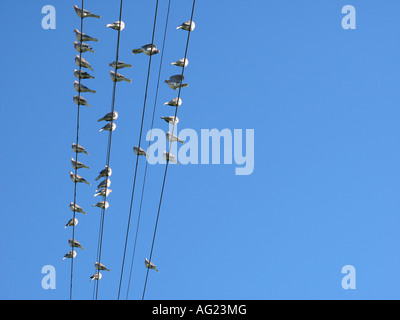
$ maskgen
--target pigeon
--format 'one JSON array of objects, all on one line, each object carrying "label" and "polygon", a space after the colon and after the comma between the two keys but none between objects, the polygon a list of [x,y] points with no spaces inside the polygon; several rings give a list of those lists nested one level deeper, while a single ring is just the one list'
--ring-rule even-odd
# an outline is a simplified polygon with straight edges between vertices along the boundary
[{"label": "pigeon", "polygon": [[176,28],[177,30],[180,29],[188,31],[193,31],[195,28],[195,22],[193,21],[186,21]]},{"label": "pigeon", "polygon": [[164,151],[163,153],[163,157],[166,161],[171,162],[172,162],[178,165],[178,163],[174,155],[168,152]]},{"label": "pigeon", "polygon": [[85,153],[86,155],[90,155],[89,154],[84,147],[81,146],[76,144],[77,143],[73,143],[72,146],[73,151],[76,153]]},{"label": "pigeon", "polygon": [[72,43],[74,44],[74,48],[80,53],[89,52],[95,53],[95,52],[91,46],[85,43],[82,43],[75,41]]},{"label": "pigeon", "polygon": [[68,242],[68,243],[72,248],[76,247],[81,249],[84,250],[85,250],[82,246],[78,241],[73,239],[69,239]]},{"label": "pigeon", "polygon": [[122,75],[118,73],[113,72],[115,71],[110,71],[110,75],[113,82],[117,82],[124,81],[131,83],[132,83],[132,80],[127,78]]},{"label": "pigeon", "polygon": [[176,142],[176,141],[181,143],[184,144],[184,141],[180,140],[177,136],[169,132],[167,132],[166,136],[168,141],[172,142]]},{"label": "pigeon", "polygon": [[106,26],[107,28],[111,28],[118,31],[119,29],[120,31],[124,30],[125,26],[125,23],[122,21],[117,21],[111,24],[107,24]]},{"label": "pigeon", "polygon": [[102,270],[106,271],[110,271],[109,269],[105,267],[106,266],[98,262],[95,262],[95,266],[96,270],[100,270],[104,271]]},{"label": "pigeon", "polygon": [[79,205],[75,203],[75,204],[74,206],[74,202],[70,202],[70,207],[71,211],[75,212],[79,212],[85,214],[86,216],[86,213]]},{"label": "pigeon", "polygon": [[103,128],[98,131],[100,132],[105,130],[106,131],[114,131],[116,128],[117,127],[115,123],[107,123]]},{"label": "pigeon", "polygon": [[105,188],[103,190],[102,188],[99,192],[95,193],[94,197],[99,196],[99,195],[104,197],[109,195],[112,191],[111,189]]},{"label": "pigeon", "polygon": [[178,107],[182,105],[182,99],[177,97],[178,98],[175,98],[168,102],[164,103],[164,105],[166,105]]},{"label": "pigeon", "polygon": [[76,96],[76,94],[73,98],[73,100],[78,106],[83,105],[84,105],[90,108],[90,106],[85,98],[84,98],[80,96]]},{"label": "pigeon", "polygon": [[91,41],[98,42],[98,39],[92,37],[86,34],[82,33],[77,29],[74,30],[76,37],[77,41],[81,42],[82,41]]},{"label": "pigeon", "polygon": [[183,84],[182,81],[184,80],[184,76],[182,75],[173,75],[175,76],[171,76],[169,80],[165,80],[165,84],[166,82],[171,89],[176,90],[179,88],[189,87],[189,84]]},{"label": "pigeon", "polygon": [[111,180],[108,178],[104,180],[97,186],[96,192],[97,191],[98,191],[103,188],[109,188],[111,184]]},{"label": "pigeon", "polygon": [[171,65],[174,65],[180,67],[188,67],[186,66],[190,63],[189,62],[187,58],[183,58],[181,59],[171,63]]},{"label": "pigeon", "polygon": [[104,177],[108,177],[112,175],[112,169],[110,167],[106,166],[105,165],[105,169],[103,169],[103,170],[99,172],[99,176],[94,180],[97,181],[101,178]]},{"label": "pigeon", "polygon": [[109,66],[114,68],[114,69],[131,68],[132,68],[132,65],[130,64],[125,63],[121,61],[113,61],[113,62],[109,64]]},{"label": "pigeon", "polygon": [[71,158],[71,162],[72,166],[74,169],[78,169],[85,168],[89,169],[91,168],[85,165],[81,162],[77,161],[73,158]]},{"label": "pigeon", "polygon": [[80,71],[76,69],[75,68],[74,73],[75,76],[78,80],[79,78],[82,79],[93,79],[95,78],[88,73],[84,71]]},{"label": "pigeon", "polygon": [[146,151],[139,147],[135,146],[133,148],[135,154],[139,156],[142,155],[146,156],[147,157]]},{"label": "pigeon", "polygon": [[93,70],[93,69],[88,61],[87,61],[82,57],[81,57],[78,55],[76,55],[75,58],[75,62],[78,67],[82,67],[90,69],[92,72]]},{"label": "pigeon", "polygon": [[92,17],[97,18],[101,18],[101,16],[97,15],[96,15],[85,9],[81,9],[76,5],[74,5],[74,8],[77,14],[80,18]]},{"label": "pigeon", "polygon": [[98,207],[102,209],[106,209],[109,208],[109,203],[106,201],[101,201],[97,203],[91,206],[94,207]]},{"label": "pigeon", "polygon": [[110,112],[106,114],[106,115],[101,118],[96,121],[99,122],[100,122],[104,120],[105,121],[115,121],[118,117],[118,112],[116,111],[112,111],[114,112]]},{"label": "pigeon", "polygon": [[133,49],[132,51],[133,55],[140,54],[140,53],[144,53],[149,56],[156,54],[157,54],[161,51],[157,49],[156,45],[152,44],[147,44],[138,49]]},{"label": "pigeon", "polygon": [[63,260],[65,260],[67,258],[75,258],[77,254],[75,250],[71,250],[73,251],[70,251],[64,255]]},{"label": "pigeon", "polygon": [[66,225],[65,228],[72,226],[76,226],[78,223],[78,219],[74,218],[73,218],[69,220]]},{"label": "pigeon", "polygon": [[155,271],[159,272],[159,271],[153,263],[151,262],[146,258],[145,259],[145,267],[151,269],[155,270]]},{"label": "pigeon", "polygon": [[78,93],[81,92],[85,92],[96,93],[96,91],[90,89],[82,84],[79,84],[79,82],[75,80],[74,83],[74,88]]},{"label": "pigeon", "polygon": [[161,119],[163,119],[170,124],[175,125],[179,123],[179,118],[177,117],[171,116],[167,116],[169,117],[161,117]]},{"label": "pigeon", "polygon": [[100,280],[102,278],[102,274],[99,272],[98,272],[94,274],[90,277],[90,281],[96,280]]},{"label": "pigeon", "polygon": [[85,180],[85,179],[78,175],[73,174],[75,173],[70,172],[70,176],[71,180],[75,183],[85,183],[89,185],[91,185],[90,183]]}]

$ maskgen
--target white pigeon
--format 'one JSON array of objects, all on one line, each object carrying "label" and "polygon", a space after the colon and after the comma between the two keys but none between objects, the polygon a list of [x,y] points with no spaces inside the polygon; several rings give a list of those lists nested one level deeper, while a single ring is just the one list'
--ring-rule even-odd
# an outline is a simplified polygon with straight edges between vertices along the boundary
[{"label": "white pigeon", "polygon": [[90,75],[90,74],[86,72],[81,70],[82,71],[80,71],[76,69],[75,68],[74,73],[75,77],[78,79],[94,79],[94,77]]},{"label": "white pigeon", "polygon": [[176,89],[181,88],[187,87],[190,85],[186,83],[185,84],[181,82],[184,80],[184,76],[182,75],[173,75],[175,76],[171,76],[169,80],[165,80],[165,84],[166,82],[168,86],[174,90],[178,90]]},{"label": "white pigeon", "polygon": [[84,98],[80,96],[76,96],[76,94],[73,98],[73,100],[78,106],[83,105],[84,105],[90,108],[90,106],[85,98]]},{"label": "white pigeon", "polygon": [[92,185],[88,182],[82,177],[78,175],[73,174],[75,173],[70,172],[70,176],[71,180],[75,183],[85,183],[89,185]]},{"label": "white pigeon", "polygon": [[74,202],[70,202],[70,207],[71,211],[75,212],[79,212],[85,214],[86,216],[86,213],[79,205],[75,203],[75,204],[74,206]]},{"label": "white pigeon", "polygon": [[91,206],[94,207],[98,207],[102,209],[106,209],[109,208],[109,203],[106,201],[101,201],[97,203]]},{"label": "white pigeon", "polygon": [[117,61],[113,61],[113,62],[109,64],[109,66],[117,69],[128,68],[132,68],[132,65],[121,61],[115,62]]},{"label": "white pigeon", "polygon": [[112,191],[111,189],[105,188],[100,190],[98,190],[100,191],[96,193],[95,192],[94,197],[99,196],[108,196]]},{"label": "white pigeon", "polygon": [[115,71],[110,71],[110,75],[113,82],[117,82],[124,81],[131,83],[132,83],[132,80],[127,78],[122,75],[118,73],[113,72]]},{"label": "white pigeon", "polygon": [[107,28],[110,28],[118,31],[119,29],[120,31],[124,30],[125,26],[125,23],[122,21],[116,21],[116,22],[109,24],[106,25]]},{"label": "white pigeon", "polygon": [[96,15],[85,9],[83,9],[83,10],[76,5],[73,6],[77,14],[80,18],[92,17],[97,18],[101,18],[101,16],[97,15]]},{"label": "white pigeon", "polygon": [[183,58],[181,59],[180,59],[176,61],[171,63],[171,65],[174,65],[180,67],[187,67],[189,63],[188,59],[187,58]]},{"label": "white pigeon", "polygon": [[91,46],[85,43],[82,43],[75,41],[72,43],[74,44],[74,48],[80,53],[89,52],[95,53],[95,52]]},{"label": "white pigeon", "polygon": [[99,132],[104,131],[114,131],[116,128],[118,126],[114,123],[107,123],[103,128],[99,130]]},{"label": "white pigeon", "polygon": [[161,117],[161,119],[163,119],[167,122],[172,125],[175,125],[179,123],[179,118],[177,117],[172,116],[168,116],[166,117]]},{"label": "white pigeon", "polygon": [[104,180],[97,186],[96,192],[97,191],[98,191],[103,188],[109,188],[111,184],[111,180],[108,178]]},{"label": "white pigeon", "polygon": [[90,69],[92,72],[93,70],[93,69],[88,61],[87,61],[82,57],[81,57],[78,55],[76,55],[75,58],[75,62],[78,67],[82,67]]},{"label": "white pigeon", "polygon": [[140,53],[144,53],[149,56],[156,54],[157,54],[161,51],[157,49],[156,45],[152,44],[147,44],[141,47],[142,48],[134,49],[132,51],[133,55],[140,54]]},{"label": "white pigeon", "polygon": [[81,162],[77,161],[73,158],[71,158],[71,162],[72,166],[74,169],[78,169],[85,168],[89,169],[91,168],[85,165]]},{"label": "white pigeon", "polygon": [[143,149],[137,146],[134,146],[133,149],[134,153],[139,156],[142,155],[147,157],[146,151]]},{"label": "white pigeon", "polygon": [[68,243],[72,248],[76,247],[81,249],[84,250],[85,250],[82,246],[78,241],[73,239],[69,239],[68,242]]},{"label": "white pigeon", "polygon": [[99,176],[94,180],[97,181],[101,178],[104,177],[108,177],[112,175],[112,171],[111,167],[107,166],[105,166],[105,169],[104,169],[99,172]]},{"label": "white pigeon", "polygon": [[174,155],[168,152],[164,151],[163,154],[163,158],[168,162],[172,162],[178,165],[178,163]]},{"label": "white pigeon", "polygon": [[72,226],[76,226],[78,223],[78,219],[74,218],[73,218],[69,220],[66,225],[65,228]]},{"label": "white pigeon", "polygon": [[73,143],[72,146],[73,151],[77,153],[85,153],[86,155],[90,155],[89,154],[86,150],[85,148],[80,145],[78,145],[75,143]]},{"label": "white pigeon", "polygon": [[145,260],[145,267],[151,269],[155,270],[155,271],[159,272],[159,271],[154,264],[155,263],[150,262],[146,257]]},{"label": "white pigeon", "polygon": [[74,88],[78,93],[80,92],[84,93],[85,92],[96,93],[96,91],[90,89],[84,85],[83,84],[79,84],[79,82],[75,80],[74,83]]},{"label": "white pigeon", "polygon": [[173,142],[179,142],[183,144],[184,144],[184,141],[180,139],[175,135],[170,132],[167,132],[166,136],[168,141]]},{"label": "white pigeon", "polygon": [[106,271],[110,271],[106,266],[101,263],[97,262],[95,262],[95,266],[96,270],[100,270],[104,271],[102,270]]},{"label": "white pigeon", "polygon": [[99,272],[98,272],[94,274],[90,277],[90,281],[96,280],[100,280],[102,278],[102,274]]},{"label": "white pigeon", "polygon": [[82,33],[77,29],[74,30],[76,37],[77,41],[81,42],[82,41],[91,41],[98,42],[98,39],[92,37],[86,34]]},{"label": "white pigeon", "polygon": [[178,29],[182,29],[188,31],[193,31],[195,28],[195,22],[193,21],[186,21],[176,28],[178,31]]},{"label": "white pigeon", "polygon": [[175,98],[168,102],[165,102],[164,105],[166,105],[178,107],[182,105],[182,99],[177,97],[178,98]]},{"label": "white pigeon", "polygon": [[101,118],[97,120],[97,122],[106,121],[116,121],[114,120],[118,119],[118,112],[116,111],[112,111],[114,112],[110,112],[105,115]]},{"label": "white pigeon", "polygon": [[73,250],[68,252],[64,255],[63,260],[65,260],[67,258],[75,258],[77,254],[75,250]]}]

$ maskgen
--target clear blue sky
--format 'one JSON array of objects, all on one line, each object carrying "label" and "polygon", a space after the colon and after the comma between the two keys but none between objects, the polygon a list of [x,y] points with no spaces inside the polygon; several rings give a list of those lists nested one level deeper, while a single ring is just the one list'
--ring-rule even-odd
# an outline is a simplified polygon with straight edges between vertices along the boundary
[{"label": "clear blue sky", "polygon": [[[398,89],[400,70],[400,3],[394,0],[304,1],[217,1],[197,1],[195,12],[196,30],[192,33],[188,57],[190,62],[185,74],[190,87],[182,90],[179,129],[255,129],[255,170],[251,176],[235,176],[235,164],[170,166],[153,257],[160,273],[150,272],[145,299],[399,299],[400,270],[399,245],[400,143]],[[72,237],[72,230],[63,228],[72,215],[68,205],[73,199],[73,185],[68,175],[76,127],[76,106],[73,102],[74,30],[81,25],[72,7],[81,1],[4,1],[0,2],[0,13],[3,24],[2,77],[2,193],[0,299],[69,299],[70,260],[61,261],[69,248],[67,240]],[[132,146],[137,145],[147,71],[148,57],[143,55],[132,56],[131,50],[151,42],[155,1],[125,1],[123,16],[127,28],[121,33],[120,59],[134,66],[120,71],[134,82],[118,84],[116,108],[120,115],[113,137],[111,160],[113,171],[109,209],[106,213],[101,261],[113,271],[104,274],[99,286],[99,299],[117,299],[118,288],[135,162]],[[78,185],[78,204],[86,209],[88,215],[77,214],[76,238],[87,250],[79,250],[74,266],[73,299],[92,299],[93,285],[89,281],[96,258],[100,209],[92,208],[96,175],[105,166],[107,135],[96,121],[110,110],[112,90],[108,64],[115,59],[116,32],[104,26],[119,19],[119,1],[87,0],[86,8],[101,15],[102,19],[85,19],[84,32],[101,40],[93,45],[96,54],[83,54],[93,67],[95,79],[84,83],[98,93],[84,95],[92,107],[82,107],[80,141],[91,154],[79,157],[92,169],[78,172],[94,185]],[[149,255],[164,167],[150,165],[129,299],[141,299],[146,271],[143,259]],[[168,63],[183,57],[187,33],[174,28],[190,18],[191,1],[173,0],[162,81],[179,70]],[[160,117],[174,113],[162,103],[175,97],[175,93],[162,82],[156,112],[156,128],[168,129]],[[149,130],[160,54],[154,57],[144,131]],[[343,30],[341,8],[349,3],[357,9],[357,30]],[[56,30],[43,30],[41,8],[49,3],[57,9]],[[56,269],[56,290],[44,290],[41,286],[43,265],[53,265]],[[353,265],[356,269],[357,290],[342,290],[343,265]],[[167,0],[161,0],[155,43],[161,47]],[[131,229],[135,229],[144,163],[141,158]],[[129,273],[130,257],[128,253],[125,274]],[[126,285],[125,280],[121,295],[125,299]],[[132,247],[132,232],[128,252]]]}]

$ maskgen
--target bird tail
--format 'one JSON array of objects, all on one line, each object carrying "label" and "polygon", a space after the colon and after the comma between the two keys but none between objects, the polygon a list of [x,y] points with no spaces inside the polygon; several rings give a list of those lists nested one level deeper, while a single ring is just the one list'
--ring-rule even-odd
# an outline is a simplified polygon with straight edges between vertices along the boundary
[{"label": "bird tail", "polygon": [[92,53],[95,53],[95,51],[91,49],[88,50]]},{"label": "bird tail", "polygon": [[90,185],[92,184],[86,181],[85,182],[86,184]]},{"label": "bird tail", "polygon": [[100,129],[99,132],[103,131],[105,129]]},{"label": "bird tail", "polygon": [[66,258],[67,257],[63,257],[62,260],[65,260]]},{"label": "bird tail", "polygon": [[90,40],[96,42],[100,41],[99,40],[95,38],[91,38]]},{"label": "bird tail", "polygon": [[100,18],[102,17],[98,15],[92,15],[92,17],[97,18],[101,19]]},{"label": "bird tail", "polygon": [[90,154],[86,151],[83,152],[87,155],[88,155]]},{"label": "bird tail", "polygon": [[132,83],[132,80],[130,79],[126,79],[124,80],[130,83]]},{"label": "bird tail", "polygon": [[90,66],[88,66],[88,70],[89,69],[92,71],[94,71],[92,67]]},{"label": "bird tail", "polygon": [[181,29],[182,29],[182,26],[178,26],[176,29],[176,30]]},{"label": "bird tail", "polygon": [[101,122],[101,121],[105,120],[104,117],[98,120],[97,121],[97,122]]},{"label": "bird tail", "polygon": [[134,55],[138,54],[142,52],[141,49],[133,49],[132,52]]},{"label": "bird tail", "polygon": [[171,65],[177,65],[177,63],[176,62],[172,62]]},{"label": "bird tail", "polygon": [[97,93],[96,92],[95,90],[89,90],[89,92],[93,93]]},{"label": "bird tail", "polygon": [[101,177],[100,176],[96,178],[95,181],[98,181]]},{"label": "bird tail", "polygon": [[185,143],[185,141],[179,140],[177,141],[183,144]]}]

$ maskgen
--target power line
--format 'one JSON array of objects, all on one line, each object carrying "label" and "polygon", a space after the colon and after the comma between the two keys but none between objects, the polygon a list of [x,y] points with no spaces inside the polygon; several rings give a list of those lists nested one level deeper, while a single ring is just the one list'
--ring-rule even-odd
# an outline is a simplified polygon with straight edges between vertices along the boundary
[{"label": "power line", "polygon": [[[163,181],[159,204],[153,237],[151,249],[149,257],[149,261],[152,262],[152,257],[154,246],[155,240],[158,224],[161,207],[162,201],[165,185],[168,168],[169,162],[169,157],[171,148],[172,140],[169,144],[168,156]],[[195,5],[196,0],[193,0],[192,13],[191,11],[190,27],[189,27],[187,40],[184,59],[183,61],[186,61],[187,57],[188,50],[190,37],[192,28]],[[150,268],[147,268],[147,270],[145,282],[142,297],[142,301],[144,298],[147,285],[148,277]],[[179,106],[176,106],[175,114],[173,119],[176,120],[178,110]],[[182,81],[185,69],[185,62],[183,65],[181,77]],[[177,101],[179,101],[181,93],[182,86],[180,86]],[[172,131],[172,135],[174,134],[175,124],[174,122]]]},{"label": "power line", "polygon": [[[162,46],[160,63],[159,68],[157,84],[155,97],[153,109],[151,126],[150,133],[150,137],[148,147],[150,146],[150,142],[152,139],[152,132],[154,125],[155,110],[156,108],[160,81],[162,66],[164,55],[166,39],[168,23],[169,21],[169,17],[171,2],[171,0],[169,0],[168,5],[166,20],[164,34],[163,42]],[[148,166],[148,162],[146,161],[142,188],[140,201],[138,217],[133,250],[130,270],[127,290],[126,299],[128,298],[130,287],[132,272],[136,250],[136,247],[139,227],[143,201],[144,194],[146,182],[147,172]]]},{"label": "power line", "polygon": [[[128,220],[127,225],[126,236],[122,263],[120,279],[118,294],[118,299],[119,301],[122,282],[126,253],[127,246],[129,234],[131,216],[132,214],[132,210],[136,180],[138,164],[139,154],[137,154],[132,191]],[[145,91],[143,108],[141,122],[138,147],[140,148],[143,128],[144,118],[146,106],[148,89],[152,58],[152,51],[150,54],[148,69]],[[159,0],[157,0],[156,3],[155,13],[154,20],[152,36],[151,49],[153,51],[155,33],[158,11]]]}]

